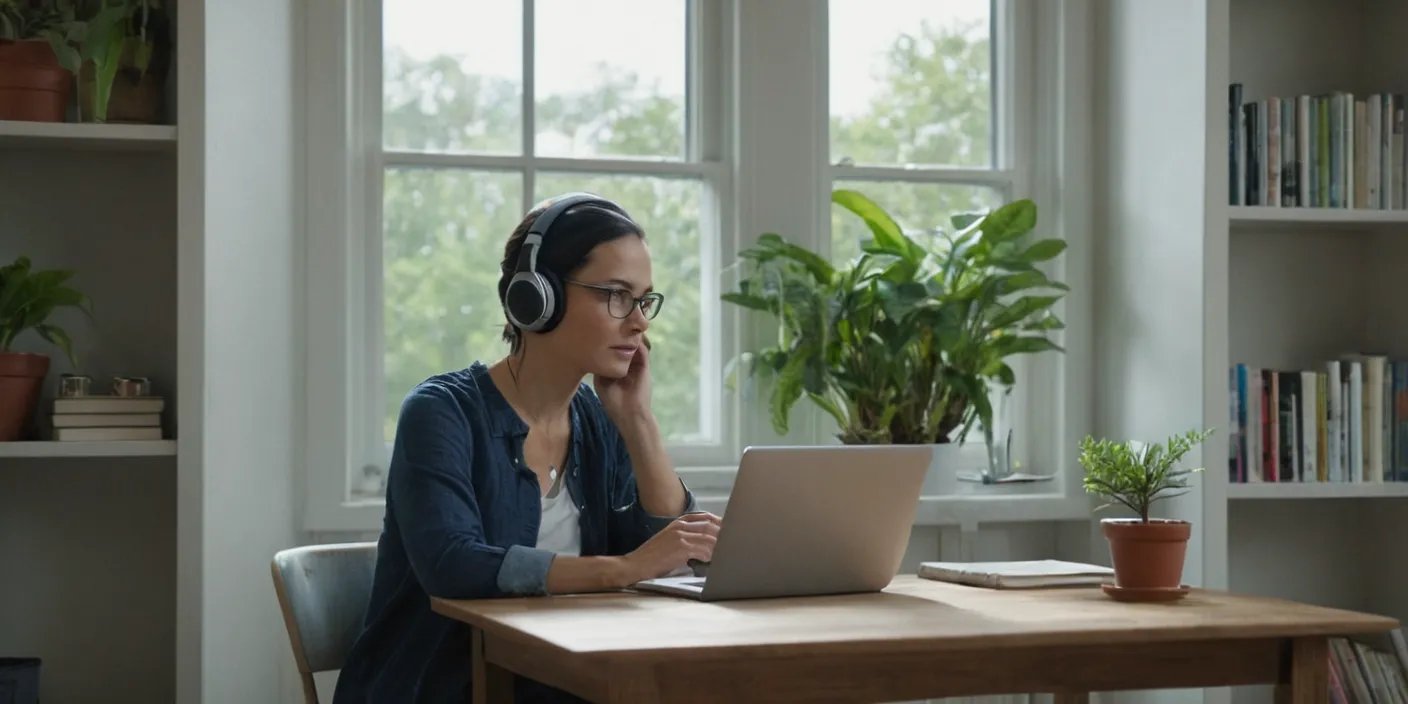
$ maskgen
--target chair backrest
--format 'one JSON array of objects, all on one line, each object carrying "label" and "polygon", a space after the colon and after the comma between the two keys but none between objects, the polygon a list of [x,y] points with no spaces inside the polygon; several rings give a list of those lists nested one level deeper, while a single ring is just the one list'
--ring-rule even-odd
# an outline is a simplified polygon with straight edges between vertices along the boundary
[{"label": "chair backrest", "polygon": [[305,699],[311,704],[316,704],[317,696],[313,684],[313,673],[340,669],[362,628],[372,586],[377,550],[376,542],[303,546],[280,551],[273,558],[271,567],[275,589],[296,662],[304,683]]}]

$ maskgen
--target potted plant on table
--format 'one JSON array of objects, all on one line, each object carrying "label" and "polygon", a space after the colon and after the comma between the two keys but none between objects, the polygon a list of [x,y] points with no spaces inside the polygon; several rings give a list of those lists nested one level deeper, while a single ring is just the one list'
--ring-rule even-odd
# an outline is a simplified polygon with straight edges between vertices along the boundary
[{"label": "potted plant on table", "polygon": [[1157,600],[1179,598],[1186,592],[1182,580],[1187,544],[1191,534],[1191,523],[1183,520],[1150,517],[1155,502],[1187,493],[1189,477],[1203,468],[1178,468],[1186,454],[1209,437],[1212,431],[1191,431],[1169,437],[1165,443],[1115,442],[1087,437],[1081,442],[1079,461],[1084,470],[1083,485],[1086,491],[1108,500],[1098,510],[1117,505],[1124,506],[1134,513],[1133,517],[1102,519],[1101,526],[1111,550],[1114,584],[1105,587],[1112,596],[1134,600]]},{"label": "potted plant on table", "polygon": [[935,232],[936,246],[925,247],[905,233],[889,214],[857,190],[841,189],[833,192],[832,201],[863,220],[871,234],[856,259],[840,267],[774,233],[765,234],[739,254],[747,268],[736,290],[722,295],[725,301],[772,316],[777,322],[776,342],[735,360],[742,373],[764,375],[771,379],[770,415],[775,432],[786,434],[790,410],[804,395],[838,422],[840,441],[849,444],[961,444],[976,422],[985,431],[991,466],[999,440],[994,438],[992,387],[1005,394],[1015,382],[1015,372],[1007,362],[1012,355],[1062,350],[1047,334],[1064,326],[1051,309],[1069,287],[1048,277],[1037,266],[1062,254],[1067,244],[1061,239],[1029,240],[1036,221],[1036,205],[1023,199],[988,212],[954,215],[952,232]]},{"label": "potted plant on table", "polygon": [[50,358],[43,354],[15,352],[12,345],[24,331],[31,330],[61,350],[76,368],[77,362],[71,340],[66,331],[48,321],[50,315],[59,308],[72,306],[91,314],[89,300],[85,295],[66,285],[74,272],[66,270],[32,270],[29,258],[21,256],[12,264],[0,268],[0,441],[22,440],[33,413],[50,366]]}]

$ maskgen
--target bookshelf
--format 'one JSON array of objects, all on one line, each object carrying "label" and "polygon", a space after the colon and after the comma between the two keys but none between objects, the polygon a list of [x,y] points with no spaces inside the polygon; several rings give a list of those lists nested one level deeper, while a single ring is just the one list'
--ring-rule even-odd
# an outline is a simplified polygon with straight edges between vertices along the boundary
[{"label": "bookshelf", "polygon": [[[95,388],[114,376],[147,376],[170,408],[162,417],[165,440],[152,442],[55,442],[46,428],[43,441],[0,443],[0,536],[0,565],[41,565],[42,569],[6,569],[0,589],[0,653],[43,659],[43,699],[95,702],[108,687],[119,686],[137,700],[173,701],[175,680],[171,653],[175,650],[177,399],[177,205],[175,129],[167,126],[2,123],[0,133],[0,260],[7,264],[23,253],[37,269],[74,269],[72,285],[93,298],[94,317],[61,310],[50,319],[72,335],[80,367],[74,370],[61,352],[31,334],[15,340],[18,351],[47,353],[52,361],[39,406],[41,418],[50,413],[59,373],[76,372],[93,376]],[[98,584],[106,591],[102,602],[125,604],[120,610],[87,607]],[[93,650],[115,633],[134,634],[121,648]]]},{"label": "bookshelf", "polygon": [[0,146],[10,149],[30,148],[35,149],[103,149],[126,150],[174,150],[176,143],[176,127],[172,125],[53,123],[9,121],[0,120]]},{"label": "bookshelf", "polygon": [[1229,208],[1229,223],[1232,227],[1244,230],[1261,229],[1272,232],[1313,231],[1390,231],[1408,225],[1408,210],[1384,210],[1249,206],[1234,205]]},{"label": "bookshelf", "polygon": [[[1194,490],[1167,503],[1162,514],[1196,522],[1184,577],[1189,583],[1381,613],[1408,621],[1408,597],[1400,589],[1408,573],[1398,556],[1396,536],[1408,532],[1408,471],[1390,461],[1383,475],[1336,481],[1278,481],[1243,482],[1230,461],[1238,440],[1232,380],[1237,363],[1260,370],[1328,372],[1328,362],[1355,352],[1408,361],[1408,276],[1408,177],[1402,156],[1408,145],[1389,131],[1389,179],[1387,200],[1328,200],[1318,190],[1336,162],[1316,167],[1314,198],[1299,177],[1309,168],[1291,161],[1283,170],[1293,173],[1280,203],[1244,198],[1233,187],[1247,172],[1238,163],[1230,85],[1239,84],[1243,103],[1290,97],[1290,150],[1304,142],[1296,118],[1321,95],[1352,94],[1343,114],[1354,114],[1353,103],[1375,95],[1408,94],[1408,56],[1395,28],[1408,23],[1408,5],[1394,0],[1199,0],[1190,5],[1119,0],[1096,4],[1098,46],[1096,97],[1096,186],[1104,198],[1098,209],[1097,368],[1095,428],[1105,436],[1156,439],[1192,427],[1213,427],[1218,431],[1201,449],[1202,473]],[[1203,702],[1272,702],[1268,686],[1201,691]],[[1383,450],[1389,459],[1398,452],[1390,434]],[[1390,411],[1402,403],[1386,393]],[[1316,141],[1316,154],[1333,154]]]},{"label": "bookshelf", "polygon": [[67,442],[43,441],[23,441],[0,443],[0,458],[105,458],[173,456],[177,454],[177,444],[175,440],[153,441]]},{"label": "bookshelf", "polygon": [[279,3],[258,7],[201,0],[169,0],[175,51],[162,124],[0,123],[0,262],[27,254],[38,269],[74,268],[73,285],[93,299],[93,317],[63,310],[51,319],[72,334],[80,368],[31,334],[16,340],[15,349],[51,355],[39,412],[50,412],[60,373],[88,374],[99,392],[116,376],[145,376],[163,403],[160,440],[55,441],[47,426],[41,439],[0,445],[0,656],[42,658],[41,702],[289,701],[291,658],[267,572],[274,551],[295,543],[295,419],[302,363],[296,342],[301,256],[297,243],[297,155],[303,127],[293,104],[302,80],[294,56],[298,13]]}]

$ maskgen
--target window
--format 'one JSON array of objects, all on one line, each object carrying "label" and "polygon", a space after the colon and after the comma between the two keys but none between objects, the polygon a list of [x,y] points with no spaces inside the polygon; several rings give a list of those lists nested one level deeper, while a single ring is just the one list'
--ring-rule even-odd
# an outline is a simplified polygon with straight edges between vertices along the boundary
[{"label": "window", "polygon": [[[736,395],[723,382],[730,358],[770,333],[769,324],[720,303],[737,250],[765,232],[776,232],[841,262],[856,253],[864,227],[828,200],[833,187],[861,189],[921,237],[959,211],[991,207],[1015,197],[1036,197],[1047,219],[1059,176],[1079,165],[1048,156],[1070,146],[1064,128],[1037,129],[1034,113],[1057,115],[1061,124],[1083,124],[1082,112],[1061,101],[1074,89],[1060,73],[1083,46],[1061,40],[1088,21],[1083,0],[531,0],[467,3],[451,0],[361,0],[307,4],[307,48],[308,209],[308,524],[316,530],[363,529],[378,524],[387,451],[402,398],[423,377],[505,353],[496,287],[503,242],[526,210],[544,197],[569,190],[590,190],[619,201],[644,225],[655,261],[656,284],[669,298],[654,325],[655,405],[677,466],[696,490],[727,492],[738,453],[748,444],[834,442],[829,420],[801,402],[791,435],[778,439],[767,420],[766,392],[746,387]],[[1072,430],[1064,425],[1048,432],[1029,422],[1076,411],[1060,382],[1067,362],[1044,360],[1017,369],[1050,400],[1014,399],[1013,421],[1043,456],[1068,454]],[[1059,217],[1038,226],[1075,242]],[[1079,204],[1083,186],[1067,187],[1061,198]]]},{"label": "window", "polygon": [[[859,189],[885,208],[912,234],[920,235],[935,228],[947,228],[952,213],[995,207],[1014,195],[1016,172],[1010,150],[1010,101],[999,98],[1008,80],[1006,61],[998,54],[997,2],[990,0],[830,0],[828,24],[829,84],[829,149],[833,187]],[[840,209],[834,209],[831,226],[833,259],[844,260],[854,256],[866,231],[862,223]]]},{"label": "window", "polygon": [[381,208],[381,236],[368,239],[380,263],[369,288],[382,312],[369,337],[380,352],[369,357],[368,378],[379,379],[366,462],[348,477],[353,499],[381,496],[386,449],[393,440],[401,400],[421,379],[477,360],[492,361],[505,353],[497,285],[503,242],[532,204],[563,191],[590,191],[618,201],[645,228],[654,259],[656,289],[666,294],[665,308],[652,325],[655,410],[664,434],[682,457],[723,446],[718,349],[703,342],[717,339],[721,309],[715,290],[720,235],[719,195],[725,185],[721,164],[704,158],[712,97],[700,94],[691,50],[704,37],[697,9],[685,0],[615,0],[587,3],[564,0],[476,3],[453,0],[388,0],[382,4],[380,187],[368,189]]},{"label": "window", "polygon": [[[830,187],[859,190],[887,210],[912,237],[924,242],[935,229],[950,230],[950,217],[956,213],[994,208],[1014,198],[1028,196],[1023,178],[1026,165],[1013,145],[1026,142],[1022,105],[1031,103],[1028,87],[1018,84],[1023,74],[1019,69],[1031,50],[1018,44],[1016,3],[1002,0],[828,0],[828,142]],[[858,255],[860,242],[870,234],[863,223],[844,209],[832,208],[830,226],[831,259],[839,263]],[[983,465],[979,428],[969,435],[973,470]],[[1023,377],[1026,371],[1021,358],[1010,360]]]}]

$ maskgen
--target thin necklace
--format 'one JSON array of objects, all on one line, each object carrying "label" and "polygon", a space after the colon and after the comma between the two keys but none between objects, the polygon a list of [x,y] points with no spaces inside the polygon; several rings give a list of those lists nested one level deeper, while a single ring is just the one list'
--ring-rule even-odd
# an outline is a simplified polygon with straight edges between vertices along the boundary
[{"label": "thin necklace", "polygon": [[[554,463],[549,464],[549,480],[555,482],[558,474],[558,469]],[[531,420],[537,422],[540,427],[548,427],[542,423],[541,420],[535,417],[525,409],[520,411],[522,415],[526,416]],[[518,393],[517,381],[515,378],[514,390]],[[509,405],[515,405],[511,401]]]}]

